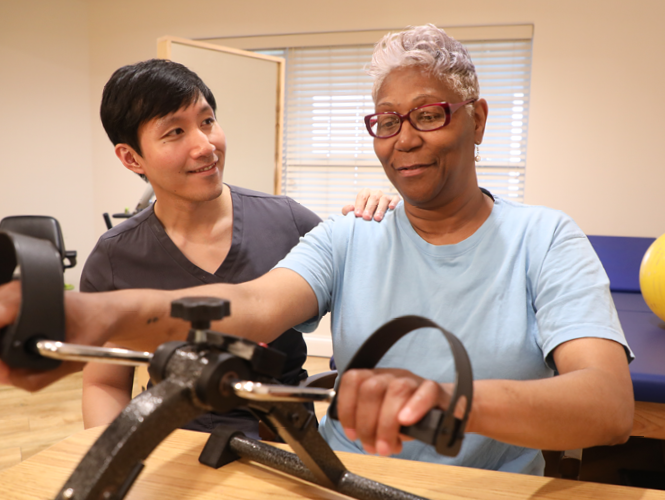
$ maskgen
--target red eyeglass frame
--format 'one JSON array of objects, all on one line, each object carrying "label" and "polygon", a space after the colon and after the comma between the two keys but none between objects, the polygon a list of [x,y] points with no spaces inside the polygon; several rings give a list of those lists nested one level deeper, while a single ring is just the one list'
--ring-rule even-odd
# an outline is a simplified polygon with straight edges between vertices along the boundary
[{"label": "red eyeglass frame", "polygon": [[[369,134],[373,137],[381,139],[385,139],[393,137],[399,134],[401,130],[404,121],[408,120],[412,127],[416,130],[423,132],[428,132],[438,130],[448,125],[451,120],[452,114],[465,105],[476,102],[479,99],[475,98],[466,101],[452,104],[447,102],[433,103],[423,105],[413,108],[404,114],[393,111],[371,114],[364,117],[365,124]],[[432,106],[439,106],[444,109],[445,119],[444,124],[434,129],[424,130],[419,129],[410,119],[410,115],[413,111]],[[400,123],[396,132],[392,135],[379,137],[373,133],[371,127],[372,127],[371,120],[372,118],[381,115],[392,115],[396,116],[400,119]]]}]

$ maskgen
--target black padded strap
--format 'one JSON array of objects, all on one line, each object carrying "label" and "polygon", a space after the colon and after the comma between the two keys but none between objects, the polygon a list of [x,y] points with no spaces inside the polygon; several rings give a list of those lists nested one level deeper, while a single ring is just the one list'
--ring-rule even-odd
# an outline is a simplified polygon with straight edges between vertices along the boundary
[{"label": "black padded strap", "polygon": [[[409,333],[420,328],[435,328],[442,332],[449,344],[454,358],[456,373],[455,386],[449,407],[445,412],[434,408],[418,423],[409,427],[402,427],[401,432],[414,438],[436,447],[438,453],[455,457],[460,449],[466,423],[470,412],[473,394],[473,378],[471,364],[464,346],[458,338],[432,321],[421,316],[403,316],[390,321],[374,332],[355,354],[346,369],[374,368],[379,361],[396,342]],[[454,418],[454,410],[461,396],[466,400],[465,411],[462,419]],[[331,403],[330,416],[337,418],[336,399]]]},{"label": "black padded strap", "polygon": [[44,339],[64,341],[64,284],[61,257],[59,253],[50,241],[39,239],[8,231],[0,231],[0,284],[11,281],[16,265],[19,265],[22,296],[20,310],[15,323],[0,331],[0,351],[2,361],[11,367],[44,370],[56,368],[61,362],[56,360],[42,357],[34,351],[34,342]]}]

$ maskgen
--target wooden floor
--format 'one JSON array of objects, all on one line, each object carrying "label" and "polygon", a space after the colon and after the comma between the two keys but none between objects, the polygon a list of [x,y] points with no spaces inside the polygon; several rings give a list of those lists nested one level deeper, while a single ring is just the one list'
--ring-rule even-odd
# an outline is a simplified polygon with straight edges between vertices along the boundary
[{"label": "wooden floor", "polygon": [[[75,433],[83,429],[81,410],[82,376],[78,373],[70,376],[37,393],[30,393],[7,386],[0,386],[0,470],[10,467]],[[309,357],[305,366],[311,375],[328,370],[328,358]],[[319,419],[326,412],[327,404],[316,405],[316,412]]]},{"label": "wooden floor", "polygon": [[12,466],[63,439],[83,429],[81,410],[81,373],[76,373],[37,393],[30,393],[7,386],[0,386],[0,470]]}]

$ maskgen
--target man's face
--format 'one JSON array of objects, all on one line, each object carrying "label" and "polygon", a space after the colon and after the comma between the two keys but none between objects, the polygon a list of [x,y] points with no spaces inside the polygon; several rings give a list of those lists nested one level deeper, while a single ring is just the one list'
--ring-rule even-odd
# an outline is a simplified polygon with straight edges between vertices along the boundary
[{"label": "man's face", "polygon": [[163,117],[153,119],[141,125],[138,132],[142,155],[135,158],[139,168],[132,170],[146,175],[154,189],[158,200],[163,203],[169,199],[193,202],[209,201],[218,198],[222,191],[222,178],[226,148],[225,135],[216,120],[212,109],[202,95],[195,103]]}]

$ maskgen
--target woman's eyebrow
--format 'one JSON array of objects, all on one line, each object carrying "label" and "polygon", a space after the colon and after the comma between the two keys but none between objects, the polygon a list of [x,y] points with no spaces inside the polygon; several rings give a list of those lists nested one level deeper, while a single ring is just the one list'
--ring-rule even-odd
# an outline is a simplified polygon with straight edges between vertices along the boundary
[{"label": "woman's eyebrow", "polygon": [[[416,96],[411,99],[411,103],[413,107],[417,106],[415,103],[422,100],[433,98],[439,101],[441,100],[440,96],[429,93],[424,93]],[[376,107],[391,106],[396,105],[390,101],[381,101],[376,104]]]}]

